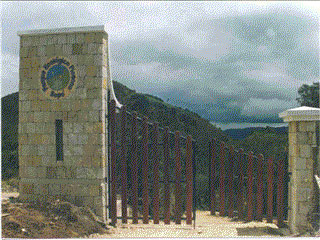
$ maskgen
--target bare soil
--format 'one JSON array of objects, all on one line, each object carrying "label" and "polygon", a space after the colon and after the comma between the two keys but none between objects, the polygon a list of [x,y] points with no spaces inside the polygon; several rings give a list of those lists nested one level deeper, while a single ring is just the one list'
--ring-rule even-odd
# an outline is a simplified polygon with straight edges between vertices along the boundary
[{"label": "bare soil", "polygon": [[[69,203],[59,202],[40,204],[21,203],[17,202],[18,193],[2,193],[2,237],[7,238],[160,238],[164,237],[168,238],[207,237],[213,238],[220,237],[281,237],[283,234],[274,223],[258,222],[249,222],[235,221],[226,217],[213,216],[207,211],[197,211],[196,225],[186,225],[184,220],[180,226],[172,222],[170,225],[166,225],[162,222],[154,225],[151,219],[149,224],[142,224],[141,219],[138,224],[132,224],[130,219],[128,224],[122,224],[120,219],[116,228],[109,226],[107,228],[92,215],[88,209],[79,208]],[[121,209],[119,204],[119,210]]]},{"label": "bare soil", "polygon": [[72,238],[87,237],[91,234],[96,233],[107,233],[107,229],[101,221],[88,209],[75,206],[67,202],[56,201],[51,203],[20,203],[17,199],[18,193],[2,193],[2,237],[7,238],[58,238]]}]

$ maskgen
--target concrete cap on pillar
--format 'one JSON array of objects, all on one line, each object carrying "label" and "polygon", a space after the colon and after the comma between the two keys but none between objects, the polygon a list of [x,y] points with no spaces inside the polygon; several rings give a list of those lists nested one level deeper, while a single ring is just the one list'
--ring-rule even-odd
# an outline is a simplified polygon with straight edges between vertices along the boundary
[{"label": "concrete cap on pillar", "polygon": [[278,117],[283,118],[284,123],[285,122],[298,121],[320,121],[320,108],[316,108],[312,107],[303,106],[301,107],[290,109],[280,113]]}]

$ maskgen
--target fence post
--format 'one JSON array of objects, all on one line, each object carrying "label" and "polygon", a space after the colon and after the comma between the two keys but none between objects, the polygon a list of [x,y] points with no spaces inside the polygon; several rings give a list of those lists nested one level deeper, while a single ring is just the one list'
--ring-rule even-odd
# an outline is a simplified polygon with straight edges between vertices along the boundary
[{"label": "fence post", "polygon": [[244,186],[244,153],[243,149],[239,149],[238,170],[239,171],[239,175],[238,198],[238,218],[240,219],[244,219],[244,212],[243,207],[244,209],[243,198],[244,194],[243,194],[245,189]]},{"label": "fence post", "polygon": [[176,174],[175,183],[175,223],[177,224],[181,224],[181,157],[180,138],[180,133],[181,132],[177,131],[175,133],[175,176]]},{"label": "fence post", "polygon": [[[170,174],[164,174],[164,212],[164,223],[166,224],[170,224],[170,185],[169,180]],[[164,169],[170,169],[169,160],[169,128],[165,126],[163,138],[164,159]]]},{"label": "fence post", "polygon": [[225,216],[225,143],[223,142],[221,142],[220,149],[220,187],[219,199],[220,197],[219,204],[220,206],[219,211],[219,215],[221,216]]},{"label": "fence post", "polygon": [[111,165],[111,185],[111,203],[110,205],[111,209],[110,213],[111,217],[111,223],[114,227],[115,226],[117,222],[117,205],[116,186],[117,188],[116,181],[116,146],[115,142],[116,130],[116,105],[115,100],[111,100],[110,105],[110,142],[111,154],[110,152],[111,161],[110,159]]},{"label": "fence post", "polygon": [[280,157],[278,163],[279,164],[278,168],[278,172],[277,191],[277,226],[281,228],[282,227],[284,227],[284,158],[282,157]]},{"label": "fence post", "polygon": [[211,155],[210,153],[211,158],[210,167],[210,183],[209,181],[210,187],[210,209],[211,215],[215,215],[216,202],[215,201],[215,193],[216,185],[215,180],[216,182],[215,176],[215,172],[216,156],[215,139],[212,139],[212,141],[210,141],[210,149]]},{"label": "fence post", "polygon": [[126,107],[124,104],[121,109],[121,193],[122,219],[122,223],[127,223],[127,151],[126,144],[127,146],[126,135]]},{"label": "fence post", "polygon": [[144,224],[148,224],[149,220],[149,210],[148,183],[148,163],[149,159],[148,146],[149,139],[148,126],[148,121],[146,117],[143,118],[142,135],[142,175],[143,181],[142,179],[143,190],[142,194],[143,210],[143,222]]},{"label": "fence post", "polygon": [[252,221],[253,219],[253,152],[251,151],[249,152],[248,161],[248,171],[247,169],[248,177],[248,183],[247,181],[248,190],[247,207],[248,205],[247,221]]},{"label": "fence post", "polygon": [[133,223],[136,224],[138,223],[138,175],[137,156],[137,112],[133,112],[132,119],[132,148],[131,152],[132,160],[132,197],[133,219]]},{"label": "fence post", "polygon": [[273,166],[273,160],[270,156],[268,159],[268,179],[267,196],[267,221],[268,223],[272,223],[273,221],[273,173],[274,175]]},{"label": "fence post", "polygon": [[234,188],[233,184],[234,180],[233,178],[234,172],[234,162],[233,164],[234,156],[234,147],[232,146],[230,146],[229,151],[229,157],[228,181],[228,190],[229,194],[228,203],[228,215],[231,219],[233,217],[234,205]]},{"label": "fence post", "polygon": [[159,132],[159,128],[158,123],[154,123],[153,136],[153,148],[152,146],[153,154],[153,202],[153,218],[154,224],[159,224],[159,164],[158,145],[159,139],[158,141]]},{"label": "fence post", "polygon": [[192,223],[192,213],[193,195],[193,173],[192,164],[193,154],[192,149],[193,151],[192,143],[192,139],[190,135],[187,136],[186,149],[186,196],[186,224],[191,225]]},{"label": "fence post", "polygon": [[263,203],[263,177],[265,172],[263,166],[264,166],[263,161],[264,163],[264,158],[262,154],[259,154],[258,157],[258,165],[257,163],[258,171],[259,171],[257,175],[257,219],[258,221],[262,221]]}]

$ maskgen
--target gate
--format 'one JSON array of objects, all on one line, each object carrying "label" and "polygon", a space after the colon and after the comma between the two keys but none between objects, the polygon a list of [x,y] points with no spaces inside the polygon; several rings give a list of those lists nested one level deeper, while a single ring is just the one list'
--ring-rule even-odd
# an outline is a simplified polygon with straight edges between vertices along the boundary
[{"label": "gate", "polygon": [[[109,144],[108,158],[109,186],[109,216],[112,225],[116,225],[117,219],[121,219],[123,223],[128,223],[128,219],[132,219],[132,224],[137,224],[140,219],[146,225],[152,219],[154,224],[159,224],[159,220],[163,220],[166,225],[173,221],[177,224],[181,224],[181,220],[186,220],[186,224],[191,225],[195,220],[195,199],[193,195],[195,184],[195,169],[194,152],[195,142],[190,135],[186,137],[181,136],[179,130],[174,133],[169,131],[168,127],[163,128],[159,127],[158,123],[152,123],[148,121],[147,117],[139,118],[136,112],[131,113],[126,110],[126,105],[120,108],[116,107],[115,101],[111,100],[109,104],[108,118]],[[120,201],[121,203],[121,215],[119,215],[120,209]]]},{"label": "gate", "polygon": [[284,221],[287,216],[288,204],[288,192],[287,194],[288,185],[287,156],[279,156],[276,162],[270,157],[266,159],[262,154],[255,156],[252,152],[246,153],[241,149],[237,150],[232,146],[228,146],[223,142],[213,139],[210,143],[210,192],[210,211],[213,216],[218,210],[220,216],[237,217],[243,220],[250,221],[254,220],[261,221],[265,217],[268,223],[272,223],[275,216],[277,219],[277,225],[281,227],[285,226]]}]

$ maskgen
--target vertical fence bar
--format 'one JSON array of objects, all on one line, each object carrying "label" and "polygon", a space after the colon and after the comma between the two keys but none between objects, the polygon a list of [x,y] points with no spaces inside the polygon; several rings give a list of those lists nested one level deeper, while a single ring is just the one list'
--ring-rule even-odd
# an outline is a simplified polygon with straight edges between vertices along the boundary
[{"label": "vertical fence bar", "polygon": [[243,201],[244,193],[244,189],[245,191],[244,184],[244,153],[243,149],[239,149],[239,151],[238,166],[237,171],[239,171],[238,177],[239,175],[238,186],[238,197],[237,201],[238,209],[238,218],[240,219],[244,219],[244,199]]},{"label": "vertical fence bar", "polygon": [[257,183],[257,219],[258,221],[262,221],[263,205],[263,177],[265,172],[263,166],[264,166],[263,161],[264,163],[264,158],[262,154],[259,154],[258,157],[258,161],[257,168],[258,166]]},{"label": "vertical fence bar", "polygon": [[[193,193],[196,194],[197,192],[196,178],[197,168],[196,169],[197,165],[196,162],[197,160],[195,156],[198,154],[198,150],[197,143],[194,141],[192,145],[193,153],[192,159],[193,177]],[[193,197],[193,226],[195,230],[196,224],[196,212],[197,200],[197,196]]]},{"label": "vertical fence bar", "polygon": [[111,160],[110,158],[111,164],[111,174],[110,172],[111,178],[111,206],[110,212],[111,222],[112,225],[115,226],[117,222],[117,206],[116,185],[116,138],[115,140],[116,134],[116,111],[115,106],[116,108],[115,100],[111,100],[110,105],[110,134],[110,141],[111,155],[110,153]]},{"label": "vertical fence bar", "polygon": [[[164,174],[164,223],[166,224],[170,224],[170,185],[169,181],[170,175],[168,172],[168,174]],[[164,160],[164,169],[166,169],[169,171],[170,168],[169,163],[169,128],[167,127],[165,127],[163,138]]]},{"label": "vertical fence bar", "polygon": [[159,127],[158,123],[154,123],[153,136],[152,146],[153,154],[153,218],[154,224],[159,224],[159,153],[158,149],[159,135]]},{"label": "vertical fence bar", "polygon": [[143,212],[143,223],[148,225],[149,221],[149,211],[148,186],[148,163],[149,159],[148,146],[149,139],[147,118],[145,117],[143,118],[142,135],[142,185],[142,192]]},{"label": "vertical fence bar", "polygon": [[248,180],[247,184],[248,188],[248,197],[247,204],[248,208],[247,217],[247,221],[252,221],[253,219],[253,152],[251,151],[249,152],[248,161],[248,169],[247,173],[248,175]]},{"label": "vertical fence bar", "polygon": [[126,107],[124,104],[121,109],[121,196],[122,216],[122,223],[127,223],[127,150],[126,145],[127,147],[126,134]]},{"label": "vertical fence bar", "polygon": [[133,223],[136,224],[138,223],[138,173],[137,154],[137,113],[133,111],[132,120],[132,132],[131,136],[132,144],[131,154],[132,158],[132,206],[133,211],[132,215],[133,219]]},{"label": "vertical fence bar", "polygon": [[272,223],[273,221],[273,177],[274,173],[273,164],[273,160],[270,156],[268,159],[268,178],[267,195],[267,221],[268,223]]},{"label": "vertical fence bar", "polygon": [[228,203],[228,215],[231,219],[233,217],[234,207],[234,185],[233,187],[234,179],[234,162],[233,164],[234,158],[234,147],[232,146],[230,146],[229,153],[229,160],[228,179],[228,190],[229,194]]},{"label": "vertical fence bar", "polygon": [[181,157],[180,138],[180,133],[181,132],[177,131],[175,133],[175,176],[176,174],[175,181],[175,223],[177,224],[181,224]]},{"label": "vertical fence bar", "polygon": [[193,154],[192,139],[190,135],[187,136],[186,147],[186,223],[187,225],[191,225],[192,223],[192,213],[193,195],[193,171],[192,167]]},{"label": "vertical fence bar", "polygon": [[219,198],[219,203],[220,207],[219,208],[219,215],[221,216],[225,216],[225,143],[223,142],[221,142],[220,149],[220,175]]},{"label": "vertical fence bar", "polygon": [[279,159],[278,165],[279,164],[278,170],[277,187],[277,226],[281,228],[282,227],[284,226],[284,159],[285,158],[281,157]]},{"label": "vertical fence bar", "polygon": [[210,183],[209,181],[210,187],[210,209],[211,215],[215,215],[216,202],[215,201],[215,190],[216,186],[215,181],[216,181],[215,176],[215,172],[216,156],[215,139],[212,139],[212,141],[210,141],[210,155],[211,159],[210,166]]}]

